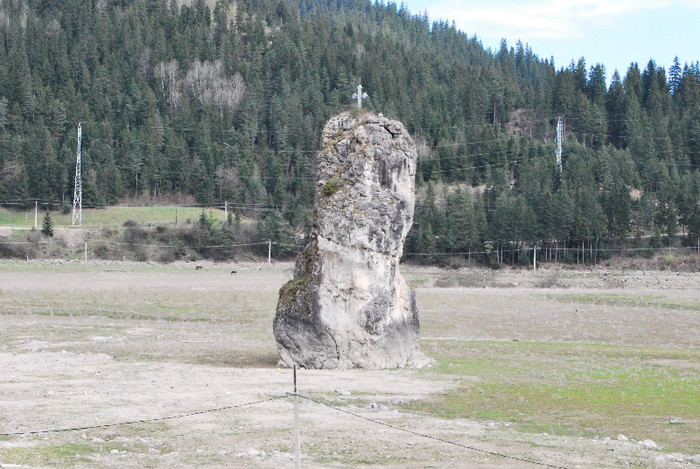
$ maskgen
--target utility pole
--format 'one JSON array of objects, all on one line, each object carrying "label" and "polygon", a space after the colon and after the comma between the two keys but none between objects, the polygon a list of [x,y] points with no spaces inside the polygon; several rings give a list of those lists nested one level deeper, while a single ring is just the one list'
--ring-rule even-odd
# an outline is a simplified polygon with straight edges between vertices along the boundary
[{"label": "utility pole", "polygon": [[562,149],[563,131],[563,127],[562,122],[560,117],[558,120],[556,130],[556,146],[557,144],[556,152],[556,160],[560,173],[562,170]]},{"label": "utility pole", "polygon": [[75,176],[75,181],[73,201],[72,225],[75,225],[77,220],[79,225],[82,225],[82,190],[81,167],[81,136],[82,132],[81,127],[81,123],[79,123],[78,128],[77,153],[77,158]]},{"label": "utility pole", "polygon": [[533,271],[537,271],[537,246],[534,246],[533,249]]}]

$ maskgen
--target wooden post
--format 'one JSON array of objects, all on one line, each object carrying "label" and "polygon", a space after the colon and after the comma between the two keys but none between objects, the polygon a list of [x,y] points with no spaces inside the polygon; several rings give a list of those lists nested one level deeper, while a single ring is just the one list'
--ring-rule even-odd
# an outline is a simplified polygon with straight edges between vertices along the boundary
[{"label": "wooden post", "polygon": [[268,264],[271,264],[271,240],[269,240],[268,243]]},{"label": "wooden post", "polygon": [[34,220],[34,229],[37,229],[38,227],[38,201],[35,201],[35,205]]},{"label": "wooden post", "polygon": [[88,244],[86,240],[84,247],[84,262],[87,263],[88,259]]}]

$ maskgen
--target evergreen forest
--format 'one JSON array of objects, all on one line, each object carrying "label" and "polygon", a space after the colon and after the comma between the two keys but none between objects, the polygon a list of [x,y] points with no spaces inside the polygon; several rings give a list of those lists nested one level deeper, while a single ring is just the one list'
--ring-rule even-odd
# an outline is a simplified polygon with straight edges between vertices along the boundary
[{"label": "evergreen forest", "polygon": [[[323,126],[330,117],[352,107],[352,94],[360,81],[369,96],[364,107],[403,121],[419,149],[415,222],[405,247],[405,256],[425,262],[444,262],[446,254],[494,265],[527,262],[535,245],[547,260],[594,262],[617,251],[646,252],[666,246],[700,245],[700,64],[675,62],[667,71],[653,61],[610,72],[603,64],[587,64],[584,57],[569,64],[556,64],[520,42],[491,50],[450,23],[411,13],[401,4],[355,0],[0,0],[0,205],[24,208],[38,200],[42,208],[59,209],[72,204],[78,124],[82,126],[83,207],[98,207],[133,200],[224,206],[259,225],[252,238],[299,244],[310,231],[316,155]],[[556,163],[556,126],[561,121],[563,132],[561,167]]]}]

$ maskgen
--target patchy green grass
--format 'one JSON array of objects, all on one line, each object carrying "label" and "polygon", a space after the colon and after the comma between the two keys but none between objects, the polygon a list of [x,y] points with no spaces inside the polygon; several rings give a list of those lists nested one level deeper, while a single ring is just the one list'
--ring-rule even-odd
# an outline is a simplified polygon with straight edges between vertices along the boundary
[{"label": "patchy green grass", "polygon": [[52,444],[44,445],[40,443],[35,447],[26,447],[4,448],[0,449],[0,459],[6,464],[25,465],[29,464],[34,465],[64,467],[78,465],[89,461],[88,456],[92,454],[111,450],[112,448],[101,447],[87,443],[64,442],[59,444]]},{"label": "patchy green grass", "polygon": [[79,317],[98,316],[112,319],[131,320],[152,320],[178,322],[226,321],[231,320],[215,304],[200,302],[197,298],[175,289],[164,289],[155,293],[136,289],[124,291],[102,292],[86,291],[78,293],[72,292],[39,292],[29,295],[20,302],[12,300],[5,303],[0,295],[0,304],[5,315],[29,315],[67,317]]},{"label": "patchy green grass", "polygon": [[667,449],[693,453],[700,451],[700,391],[700,350],[656,349],[614,346],[527,342],[467,342],[445,341],[439,347],[438,365],[430,373],[451,375],[459,384],[453,389],[426,401],[407,404],[408,408],[447,418],[475,418],[510,422],[523,432],[543,432],[565,435],[613,437],[621,433],[638,440],[652,439]]},{"label": "patchy green grass", "polygon": [[700,301],[684,298],[672,298],[649,295],[635,295],[615,293],[562,293],[560,294],[548,294],[544,296],[551,300],[571,303],[599,305],[654,308],[661,308],[675,310],[681,310],[700,311]]},{"label": "patchy green grass", "polygon": [[[139,454],[146,454],[150,446],[137,438],[129,438],[122,441],[108,441],[90,442],[89,440],[75,441],[79,437],[77,433],[72,433],[71,440],[52,444],[41,438],[34,440],[33,445],[17,447],[0,448],[0,461],[6,464],[27,465],[46,467],[82,467],[91,463],[95,455],[102,455],[112,452],[125,452]],[[154,424],[149,428],[140,428],[135,431],[129,431],[137,435],[151,434],[158,429],[158,425]],[[161,454],[170,452],[170,449],[160,446],[158,448]]]},{"label": "patchy green grass", "polygon": [[[126,221],[130,220],[142,225],[175,224],[186,224],[187,222],[196,223],[201,215],[203,208],[191,207],[144,207],[111,206],[99,209],[83,209],[82,216],[82,227],[122,226]],[[34,210],[32,208],[22,211],[0,210],[0,226],[29,227],[33,226],[34,220]],[[51,215],[55,227],[66,227],[72,225],[72,213],[64,214],[55,210]],[[221,222],[225,221],[224,210],[216,208],[205,208],[205,213],[216,221]],[[44,214],[40,209],[39,225]]]},{"label": "patchy green grass", "polygon": [[[85,263],[80,258],[77,262],[42,260],[34,260],[26,261],[22,260],[0,259],[0,273],[34,273],[41,275],[53,272],[58,275],[69,274],[96,273],[113,273],[117,272],[126,273],[150,273],[159,274],[182,271],[189,272],[191,267],[175,267],[171,264],[166,264],[150,262],[92,261]],[[226,273],[231,270],[229,264],[207,266],[206,269]],[[151,285],[144,288],[151,289]]]},{"label": "patchy green grass", "polygon": [[[698,295],[691,290],[649,291],[640,297],[628,291],[589,290],[585,293],[560,291],[545,295],[540,289],[526,289],[514,274],[492,280],[496,285],[521,283],[519,288],[432,288],[443,271],[413,271],[408,278],[417,287],[423,334],[421,349],[436,360],[436,367],[420,370],[392,370],[376,402],[406,391],[392,386],[390,376],[410,372],[419,380],[446,382],[446,391],[403,405],[403,410],[444,418],[445,429],[451,427],[449,419],[475,419],[507,423],[536,442],[538,433],[603,438],[623,434],[635,440],[653,439],[666,451],[700,454],[700,352],[696,338],[695,307]],[[9,354],[38,351],[108,354],[121,364],[165,362],[203,364],[214,367],[259,367],[274,370],[278,359],[271,327],[280,288],[289,278],[292,267],[244,268],[231,277],[230,266],[206,264],[203,270],[171,265],[126,263],[74,264],[2,261],[0,269],[0,343]],[[410,439],[372,430],[369,437],[342,433],[340,437],[316,429],[316,434],[305,433],[303,448],[316,465],[429,467],[425,461],[440,461],[436,466],[448,466],[443,446],[409,447]],[[117,448],[123,457],[141,461],[148,446],[82,443],[80,435],[63,434],[49,439],[29,440],[29,446],[0,447],[0,461],[10,464],[64,467],[92,465],[91,457]],[[265,439],[271,430],[257,426],[241,430],[231,424],[225,430],[205,428],[203,435],[225,432],[226,448],[245,431],[259,449],[289,452],[289,439]],[[178,427],[177,436],[152,424],[121,427],[117,434],[175,442],[188,433]],[[184,463],[195,467],[230,462],[230,454],[223,458],[214,449],[203,447],[203,453],[182,450]],[[366,406],[366,398],[337,399],[331,386],[309,394],[324,403]],[[56,380],[87,380],[78,366],[73,373],[56,374]],[[657,317],[663,317],[668,334],[658,334]],[[470,285],[478,280],[476,272],[468,272]],[[592,334],[594,327],[616,332]],[[649,326],[638,318],[647,312]],[[535,286],[539,277],[526,277]],[[461,285],[458,278],[449,285]]]},{"label": "patchy green grass", "polygon": [[[240,271],[236,277],[230,275],[230,266],[211,266],[199,271],[155,264],[86,264],[22,263],[1,262],[0,273],[5,282],[0,293],[0,322],[13,323],[12,327],[0,329],[0,343],[12,350],[23,350],[27,347],[56,351],[65,350],[78,353],[88,351],[107,353],[121,360],[170,360],[219,366],[238,366],[271,367],[277,364],[276,349],[271,331],[277,296],[277,285],[287,276],[281,269],[271,274],[257,271]],[[274,278],[273,286],[259,281]]]}]

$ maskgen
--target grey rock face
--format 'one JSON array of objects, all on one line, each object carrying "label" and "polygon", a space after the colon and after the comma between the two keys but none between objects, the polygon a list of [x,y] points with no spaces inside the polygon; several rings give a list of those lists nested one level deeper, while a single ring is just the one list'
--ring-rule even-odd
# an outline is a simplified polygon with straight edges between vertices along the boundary
[{"label": "grey rock face", "polygon": [[362,368],[373,369],[425,364],[426,358],[419,352],[419,321],[414,295],[399,273],[399,263],[405,238],[412,224],[415,200],[414,185],[416,162],[415,144],[401,123],[370,114],[354,117],[342,113],[328,122],[323,132],[322,149],[318,157],[317,182],[312,240],[296,260],[294,278],[281,288],[273,329],[281,363],[309,368]]}]

